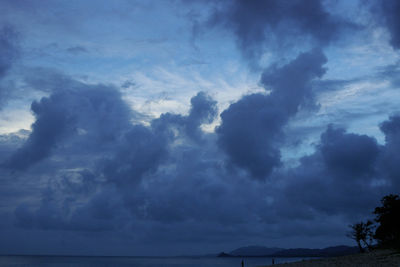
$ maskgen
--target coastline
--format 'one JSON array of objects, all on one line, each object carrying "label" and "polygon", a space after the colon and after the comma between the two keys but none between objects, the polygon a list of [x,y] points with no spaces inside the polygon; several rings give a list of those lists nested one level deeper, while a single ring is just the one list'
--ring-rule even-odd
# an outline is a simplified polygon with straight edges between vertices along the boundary
[{"label": "coastline", "polygon": [[321,266],[325,267],[342,266],[361,266],[365,267],[388,266],[400,266],[400,252],[393,250],[377,250],[370,252],[337,257],[323,258],[317,259],[305,260],[297,262],[280,264],[276,264],[273,266],[288,267],[314,267]]}]

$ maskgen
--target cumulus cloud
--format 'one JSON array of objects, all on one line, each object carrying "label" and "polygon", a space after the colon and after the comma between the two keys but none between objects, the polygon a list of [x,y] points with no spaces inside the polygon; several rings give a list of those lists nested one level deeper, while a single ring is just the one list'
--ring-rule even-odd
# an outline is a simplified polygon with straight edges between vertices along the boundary
[{"label": "cumulus cloud", "polygon": [[342,128],[336,128],[330,126],[321,135],[320,141],[313,154],[301,158],[299,166],[290,170],[287,174],[288,176],[287,185],[283,193],[290,203],[296,203],[299,209],[303,210],[305,214],[312,214],[317,217],[321,213],[344,216],[353,220],[359,219],[373,209],[380,196],[388,189],[387,186],[378,183],[374,183],[379,176],[375,171],[381,151],[381,149],[374,138],[364,135],[348,133]]},{"label": "cumulus cloud", "polygon": [[[57,90],[48,97],[44,97],[39,101],[34,101],[30,107],[37,120],[32,125],[32,131],[25,144],[14,153],[2,166],[17,170],[25,170],[33,164],[49,156],[54,149],[64,140],[80,143],[81,149],[93,147],[98,148],[103,147],[118,139],[121,134],[127,129],[130,124],[131,115],[130,110],[126,103],[122,100],[119,92],[114,88],[101,85],[88,85],[77,82],[73,86],[66,89],[62,88]],[[72,85],[72,83],[63,84],[59,83],[64,86]],[[73,136],[77,138],[70,138]]]},{"label": "cumulus cloud", "polygon": [[346,133],[344,129],[335,129],[330,125],[327,130],[321,135],[321,144],[319,148],[323,158],[324,163],[331,172],[340,175],[342,174],[347,175],[353,175],[355,179],[366,174],[374,174],[374,166],[380,151],[380,149],[375,139],[365,135],[361,135]]},{"label": "cumulus cloud", "polygon": [[[282,193],[285,197],[285,201],[296,204],[301,214],[310,214],[310,216],[320,216],[321,212],[327,214],[334,214],[346,217],[351,221],[359,220],[368,216],[383,195],[390,193],[397,193],[400,187],[398,162],[399,158],[399,152],[400,120],[399,116],[392,116],[381,124],[380,128],[385,135],[385,144],[379,145],[375,138],[365,135],[349,133],[342,128],[336,128],[331,125],[321,134],[320,141],[313,154],[301,158],[299,167],[291,168],[288,173],[282,175],[287,176],[285,189]],[[289,209],[281,211],[287,216],[293,212]]]},{"label": "cumulus cloud", "polygon": [[[168,169],[172,163],[180,167],[181,162],[175,163],[176,144],[187,141],[192,144],[187,149],[200,146],[207,140],[199,127],[204,123],[211,123],[216,117],[216,102],[204,92],[200,92],[191,99],[191,107],[188,116],[168,113],[152,120],[148,127],[135,121],[135,112],[128,108],[118,91],[112,87],[101,85],[88,85],[70,79],[67,88],[53,88],[50,96],[31,103],[36,120],[32,126],[32,130],[25,142],[3,163],[3,167],[23,172],[42,161],[47,163],[39,169],[39,173],[56,172],[55,176],[51,178],[52,183],[42,191],[40,207],[34,209],[22,203],[15,211],[16,226],[26,228],[35,228],[49,230],[88,231],[109,231],[121,223],[121,217],[126,216],[125,220],[128,224],[132,222],[131,216],[140,216],[137,212],[144,200],[136,201],[132,207],[132,192],[136,192],[136,198],[147,182],[146,178],[161,176],[166,169],[158,172],[160,165]],[[45,83],[45,86],[63,84],[58,82]],[[185,170],[187,175],[193,170],[189,167]],[[78,162],[72,163],[71,158],[79,158]],[[64,170],[56,169],[61,164],[62,168],[71,167]],[[197,166],[197,157],[194,163],[187,166]],[[106,200],[114,203],[105,205]],[[56,164],[53,170],[50,166]]]},{"label": "cumulus cloud", "polygon": [[400,159],[400,155],[399,151],[400,147],[400,115],[394,115],[380,125],[380,128],[385,135],[386,144],[385,144],[379,166],[381,174],[387,177],[390,186],[392,187],[393,193],[400,191],[400,167],[398,163]]},{"label": "cumulus cloud", "polygon": [[167,156],[171,145],[178,138],[188,138],[197,142],[202,140],[202,132],[199,126],[204,123],[210,123],[214,120],[216,113],[216,102],[210,97],[203,92],[200,92],[191,99],[191,108],[189,114],[186,116],[168,113],[163,114],[158,118],[153,120],[150,127],[146,127],[138,124],[131,127],[124,137],[120,148],[113,158],[104,163],[104,171],[109,180],[119,184],[125,185],[127,181],[139,181],[148,171],[155,170]]},{"label": "cumulus cloud", "polygon": [[296,59],[281,67],[270,67],[263,72],[261,82],[267,90],[271,90],[270,94],[254,94],[245,96],[236,103],[231,104],[229,108],[222,112],[221,117],[222,121],[217,130],[219,146],[226,152],[231,163],[247,170],[256,178],[262,179],[271,173],[272,169],[280,165],[280,158],[279,143],[282,139],[282,129],[291,117],[296,114],[301,105],[306,105],[312,102],[311,81],[320,77],[326,72],[322,66],[328,61],[320,50],[316,49],[310,52],[300,54]]},{"label": "cumulus cloud", "polygon": [[[345,233],[347,224],[368,215],[384,193],[390,191],[395,174],[382,172],[382,157],[396,151],[393,145],[398,135],[398,118],[394,116],[380,126],[387,137],[386,145],[379,145],[374,138],[364,135],[350,133],[330,125],[322,134],[313,154],[302,157],[297,167],[277,169],[264,184],[248,178],[248,174],[231,170],[223,164],[225,151],[216,146],[219,135],[200,133],[202,142],[198,142],[188,134],[186,126],[187,120],[194,117],[196,128],[202,123],[211,121],[214,113],[214,101],[204,93],[199,93],[191,99],[192,106],[189,115],[165,114],[153,120],[149,126],[130,124],[116,142],[112,141],[112,149],[84,148],[92,155],[100,153],[101,157],[90,157],[80,164],[88,168],[53,172],[51,182],[41,193],[39,206],[24,202],[17,206],[13,214],[15,227],[34,230],[94,233],[103,234],[109,232],[131,237],[135,244],[167,244],[172,243],[201,244],[209,242],[228,244],[250,240],[271,240],[289,237],[300,240],[302,234],[317,236],[330,236],[332,231]],[[279,109],[279,114],[294,114],[302,101],[297,104]],[[280,74],[270,75],[264,80],[278,88]],[[66,158],[62,159],[62,153],[79,150],[53,150],[60,160],[70,161]],[[252,95],[256,104],[260,97],[268,98],[278,93],[273,91],[268,95]],[[64,136],[58,144],[83,145],[79,142],[71,142]],[[315,73],[323,73],[321,64],[311,70]],[[277,70],[288,72],[289,66],[283,66]],[[80,136],[70,132],[74,139]],[[50,170],[42,169],[38,172],[47,172]],[[256,106],[252,101],[248,106]]]},{"label": "cumulus cloud", "polygon": [[[343,128],[330,125],[325,128],[309,153],[301,156],[296,165],[286,165],[281,153],[282,146],[287,145],[286,125],[302,110],[319,108],[314,95],[316,89],[334,90],[350,82],[345,80],[320,80],[325,75],[327,59],[321,48],[339,39],[343,31],[355,26],[328,12],[321,1],[234,1],[214,2],[216,8],[208,21],[211,26],[221,26],[234,33],[240,49],[247,60],[255,60],[273,43],[283,49],[289,46],[316,47],[283,64],[277,62],[262,70],[260,84],[266,92],[243,96],[221,113],[221,123],[213,134],[202,132],[202,125],[211,123],[216,119],[218,102],[202,91],[191,97],[188,114],[165,113],[156,118],[149,118],[132,109],[124,100],[124,96],[114,85],[85,83],[48,68],[31,68],[20,77],[23,84],[47,96],[32,102],[31,109],[35,120],[30,130],[0,136],[0,157],[1,201],[10,205],[0,207],[0,213],[4,219],[0,224],[0,232],[39,233],[43,239],[59,234],[78,233],[68,246],[92,244],[104,236],[105,246],[114,240],[120,247],[137,248],[148,247],[147,253],[155,253],[154,246],[166,250],[175,246],[174,254],[184,246],[196,248],[195,253],[203,252],[204,244],[214,247],[273,242],[282,245],[286,240],[302,247],[315,237],[315,246],[343,241],[348,224],[368,216],[384,194],[398,192],[400,185],[399,179],[400,117],[393,116],[379,126],[385,137],[385,144],[379,144],[374,137],[350,132]],[[6,29],[0,34],[0,50],[9,52],[0,54],[0,78],[7,74],[15,59],[13,34]],[[88,52],[84,46],[69,47],[68,52],[78,54]],[[121,85],[125,90],[136,86],[129,80]],[[395,24],[392,18],[384,20],[389,29]],[[0,249],[7,252],[7,243],[2,242]]]},{"label": "cumulus cloud", "polygon": [[171,127],[176,127],[180,128],[180,132],[190,139],[194,141],[201,141],[202,136],[202,132],[200,126],[203,124],[209,124],[213,122],[216,117],[217,113],[217,102],[205,93],[200,91],[197,95],[191,98],[191,107],[188,115],[184,116],[177,114],[165,113],[160,116],[160,118],[153,121],[153,126],[159,130],[164,130]]},{"label": "cumulus cloud", "polygon": [[157,134],[147,127],[139,125],[135,125],[126,134],[120,146],[117,150],[114,157],[102,163],[105,166],[103,171],[108,181],[118,184],[122,187],[128,185],[134,185],[141,181],[143,175],[157,168],[167,154],[168,137],[163,133]]}]

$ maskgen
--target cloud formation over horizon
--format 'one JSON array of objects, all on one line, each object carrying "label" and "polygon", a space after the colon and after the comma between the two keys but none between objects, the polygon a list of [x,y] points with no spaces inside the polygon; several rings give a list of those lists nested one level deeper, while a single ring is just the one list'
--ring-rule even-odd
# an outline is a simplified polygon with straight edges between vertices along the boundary
[{"label": "cloud formation over horizon", "polygon": [[[379,38],[379,45],[397,50],[395,2],[380,3],[381,21],[376,19],[369,6],[363,7],[367,17],[376,20],[370,26],[337,14],[352,6],[344,2],[331,6],[322,1],[234,1],[229,2],[196,2],[183,4],[179,1],[171,1],[173,11],[154,2],[144,5],[126,4],[133,8],[117,17],[103,9],[110,23],[104,23],[104,34],[110,34],[110,25],[124,25],[103,48],[99,42],[98,27],[86,21],[80,32],[62,25],[55,25],[59,32],[50,39],[42,20],[46,13],[57,10],[53,5],[42,7],[40,3],[29,3],[44,8],[34,35],[21,36],[33,42],[19,42],[18,29],[4,27],[0,32],[0,108],[6,99],[10,103],[0,109],[1,123],[12,122],[20,109],[27,110],[32,116],[31,128],[0,134],[0,213],[4,219],[0,224],[0,232],[4,238],[0,243],[0,253],[78,253],[81,246],[98,246],[99,250],[82,249],[82,254],[169,255],[216,252],[221,249],[258,243],[270,246],[303,246],[318,247],[346,243],[347,224],[369,217],[383,195],[400,192],[400,117],[395,92],[398,86],[389,79],[396,79],[397,72],[381,71],[395,65],[392,54],[382,56],[380,68],[367,69],[378,82],[360,75],[353,79],[344,78],[348,66],[357,73],[357,57],[348,59],[337,51],[369,52],[371,47],[359,47],[346,38],[350,31],[368,33],[369,27],[384,28],[389,39]],[[149,45],[147,29],[139,42],[124,30],[136,24],[129,12],[145,17],[151,12],[177,28],[180,34]],[[227,90],[244,65],[258,88],[245,85],[240,93]],[[209,87],[213,76],[228,86],[211,91],[198,87],[180,89],[187,81],[171,72],[184,70],[187,79]],[[163,105],[163,110],[171,110],[178,101],[172,98],[180,94],[186,102],[182,112],[143,112],[149,103]],[[22,16],[29,7],[12,5],[6,2],[2,4],[17,14],[16,27],[27,24],[36,15]],[[193,42],[188,14],[199,19],[208,32]],[[212,76],[224,71],[212,63],[192,65],[181,63],[200,59],[207,61],[226,61],[228,75]],[[263,54],[276,52],[288,55],[284,58],[274,57],[266,64],[258,64]],[[26,234],[40,241],[38,246],[17,244]],[[170,73],[157,66],[148,67],[154,56],[172,69]],[[368,113],[369,103],[379,106],[387,101],[379,114]],[[148,25],[160,36],[167,31],[164,25]],[[171,83],[149,81],[156,75],[165,75]],[[205,39],[221,32],[234,34],[210,41]],[[338,106],[335,115],[326,112],[332,106]],[[126,53],[126,58],[118,58],[118,48]],[[65,32],[64,43],[55,40]],[[160,88],[145,87],[146,82]],[[74,7],[64,3],[67,11]],[[128,54],[138,48],[139,54]],[[141,78],[142,84],[131,78]],[[218,99],[229,99],[222,104]],[[138,75],[149,72],[152,76]],[[178,38],[189,37],[185,42]]]}]

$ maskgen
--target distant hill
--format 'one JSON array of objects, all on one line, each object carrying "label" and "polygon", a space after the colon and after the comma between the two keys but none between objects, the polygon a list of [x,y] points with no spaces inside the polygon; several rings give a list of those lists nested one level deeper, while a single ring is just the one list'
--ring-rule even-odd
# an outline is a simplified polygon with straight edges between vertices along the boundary
[{"label": "distant hill", "polygon": [[280,257],[331,257],[348,255],[358,253],[359,251],[357,247],[341,246],[336,246],[332,247],[328,247],[323,249],[309,249],[305,248],[289,249],[282,250],[272,254],[269,256]]},{"label": "distant hill", "polygon": [[284,250],[281,248],[272,248],[261,246],[245,246],[247,247],[242,247],[234,250],[229,253],[230,255],[237,256],[261,256],[270,255],[278,252]]},{"label": "distant hill", "polygon": [[222,252],[218,254],[217,257],[235,257],[233,255],[223,252]]},{"label": "distant hill", "polygon": [[302,248],[290,249],[274,248],[270,248],[262,246],[246,246],[234,250],[229,253],[219,253],[218,257],[273,257],[332,257],[348,255],[358,253],[358,247],[343,246],[339,246],[329,247],[322,249],[314,249]]}]

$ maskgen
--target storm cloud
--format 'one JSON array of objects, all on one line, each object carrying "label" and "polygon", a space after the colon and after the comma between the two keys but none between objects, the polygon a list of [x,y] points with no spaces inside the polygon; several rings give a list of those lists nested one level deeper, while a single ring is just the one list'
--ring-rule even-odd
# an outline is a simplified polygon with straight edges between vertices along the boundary
[{"label": "storm cloud", "polygon": [[400,156],[398,152],[400,147],[400,115],[393,115],[386,121],[381,124],[380,128],[385,135],[385,139],[386,143],[384,147],[380,163],[380,170],[382,174],[387,178],[386,180],[389,186],[391,186],[393,192],[398,192],[400,189],[400,168],[398,162]]},{"label": "storm cloud", "polygon": [[[200,1],[137,2],[93,3],[64,2],[0,1],[1,23],[11,20],[15,26],[0,29],[0,105],[9,100],[0,110],[0,253],[9,254],[171,255],[214,253],[252,244],[282,247],[320,247],[352,243],[346,237],[349,224],[369,218],[383,195],[400,191],[400,120],[398,107],[397,70],[397,3],[393,1],[375,2],[376,14],[368,12],[370,5],[345,1],[226,1]],[[203,32],[193,40],[193,23]],[[187,64],[187,62],[207,62],[207,64]]]},{"label": "storm cloud", "polygon": [[[184,163],[175,158],[181,150],[173,144],[180,139],[193,141],[184,151],[199,151],[199,146],[204,145],[207,139],[200,128],[203,123],[211,123],[216,116],[216,102],[204,92],[200,92],[191,99],[191,108],[187,116],[167,113],[153,120],[148,127],[134,121],[138,113],[128,109],[117,89],[101,85],[89,85],[71,80],[68,88],[58,88],[48,97],[32,103],[32,110],[37,118],[24,144],[3,163],[3,167],[24,172],[28,168],[41,162],[45,162],[48,168],[55,164],[55,175],[47,187],[40,193],[41,203],[38,209],[32,209],[24,203],[18,206],[15,211],[16,220],[15,225],[19,227],[49,230],[84,231],[109,231],[114,229],[123,216],[126,225],[132,225],[135,217],[141,217],[138,211],[146,198],[138,200],[138,196],[145,193],[143,186],[149,178],[161,176],[163,180],[165,169],[158,170],[161,165],[168,169],[174,163],[178,169]],[[57,170],[59,160],[69,162],[70,170]],[[199,159],[189,157],[194,163],[186,162],[188,166],[196,166]],[[192,173],[193,169],[187,167],[186,174]],[[81,205],[81,200],[87,204]],[[70,158],[77,158],[72,162]]]},{"label": "storm cloud", "polygon": [[381,152],[381,148],[375,139],[369,136],[350,133],[341,128],[335,128],[331,124],[321,135],[319,143],[314,153],[308,156],[301,158],[299,166],[290,170],[288,174],[289,178],[285,195],[300,207],[307,208],[311,208],[319,212],[323,212],[329,214],[340,214],[344,216],[348,216],[353,219],[358,219],[357,215],[364,214],[374,207],[373,206],[380,193],[386,189],[373,181],[379,177],[376,171],[379,156]]},{"label": "storm cloud", "polygon": [[300,107],[312,103],[311,81],[321,77],[326,72],[322,66],[328,61],[320,50],[316,49],[310,52],[300,54],[296,59],[281,67],[271,67],[264,71],[261,78],[261,82],[266,90],[271,90],[269,94],[254,94],[245,96],[237,102],[230,105],[230,107],[221,113],[222,122],[217,130],[219,146],[226,152],[231,162],[236,165],[249,171],[255,178],[263,179],[270,174],[273,169],[281,164],[279,147],[279,143],[284,139],[282,129],[291,117],[295,115]]},{"label": "storm cloud", "polygon": [[65,140],[76,144],[81,143],[81,150],[84,147],[92,147],[107,146],[111,141],[116,141],[123,132],[129,127],[131,116],[130,111],[126,103],[122,101],[121,97],[117,90],[103,85],[94,86],[71,82],[63,85],[72,85],[68,88],[54,88],[55,91],[49,97],[45,97],[38,101],[34,101],[30,107],[37,120],[32,125],[32,131],[25,144],[14,153],[2,166],[17,170],[22,170],[26,169],[33,164],[49,156],[53,150]]}]

